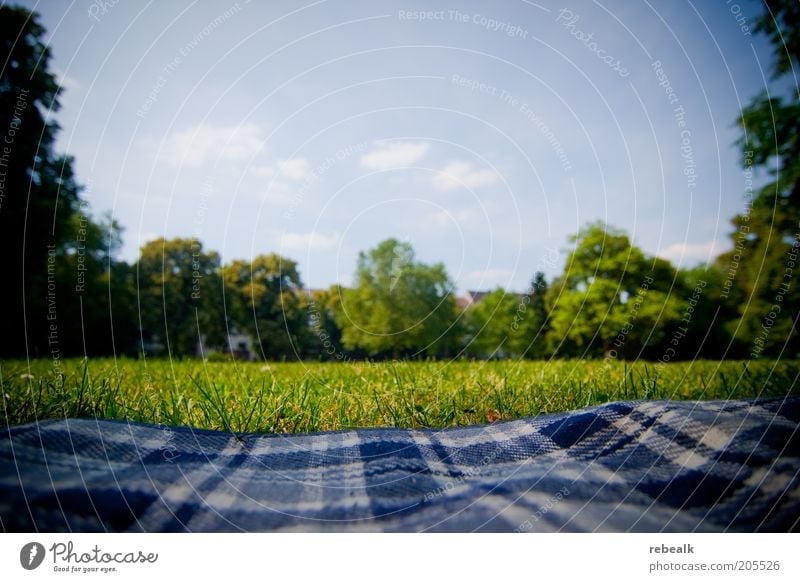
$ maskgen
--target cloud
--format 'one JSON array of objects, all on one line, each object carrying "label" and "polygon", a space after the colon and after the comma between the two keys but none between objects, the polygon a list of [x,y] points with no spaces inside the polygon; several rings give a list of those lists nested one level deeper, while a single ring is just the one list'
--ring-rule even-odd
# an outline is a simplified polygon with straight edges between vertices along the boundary
[{"label": "cloud", "polygon": [[433,178],[433,185],[435,189],[443,191],[450,190],[463,187],[472,189],[495,183],[500,179],[497,173],[489,169],[475,170],[469,163],[461,161],[454,161],[449,163],[437,174]]},{"label": "cloud", "polygon": [[263,143],[258,126],[251,124],[236,126],[217,126],[202,124],[185,130],[176,132],[169,136],[163,146],[159,155],[159,159],[172,163],[178,164],[199,165],[218,158],[231,159],[244,159],[250,157],[261,148]]},{"label": "cloud", "polygon": [[312,172],[310,163],[305,158],[294,158],[289,160],[279,160],[277,163],[278,168],[283,175],[285,177],[290,180],[299,181],[305,180],[314,174]]},{"label": "cloud", "polygon": [[271,167],[267,166],[253,166],[250,170],[252,174],[258,177],[265,178],[272,178],[275,174],[275,169]]},{"label": "cloud", "polygon": [[276,205],[284,205],[289,204],[294,200],[291,188],[286,184],[279,182],[272,182],[269,186],[263,193],[263,199],[265,203]]},{"label": "cloud", "polygon": [[280,245],[282,249],[296,251],[319,250],[329,249],[335,247],[338,243],[341,237],[337,232],[330,235],[326,235],[316,232],[308,233],[285,233],[281,235]]},{"label": "cloud", "polygon": [[486,226],[485,217],[478,209],[472,208],[463,208],[465,209],[445,210],[446,209],[434,211],[424,216],[423,218],[441,228],[456,226],[462,227],[479,225]]},{"label": "cloud", "polygon": [[696,244],[688,243],[679,243],[673,244],[657,252],[657,256],[669,260],[679,266],[689,265],[707,262],[712,260],[725,249],[726,243],[719,241],[708,241],[710,242]]},{"label": "cloud", "polygon": [[362,165],[367,168],[377,170],[383,170],[395,168],[405,167],[413,164],[421,158],[429,149],[429,144],[418,142],[391,142],[381,144],[374,150],[362,156],[360,159]]}]

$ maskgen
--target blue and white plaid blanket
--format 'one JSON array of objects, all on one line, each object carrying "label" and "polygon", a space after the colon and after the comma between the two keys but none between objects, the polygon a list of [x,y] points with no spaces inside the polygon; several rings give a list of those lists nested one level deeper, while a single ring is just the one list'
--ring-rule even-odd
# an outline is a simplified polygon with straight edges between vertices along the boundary
[{"label": "blue and white plaid blanket", "polygon": [[438,430],[371,429],[303,435],[246,435],[91,419],[49,421],[9,428],[0,440],[0,526],[7,531],[640,531],[793,531],[800,521],[800,398],[747,401],[678,402],[674,401],[618,402],[581,410],[483,426]]}]

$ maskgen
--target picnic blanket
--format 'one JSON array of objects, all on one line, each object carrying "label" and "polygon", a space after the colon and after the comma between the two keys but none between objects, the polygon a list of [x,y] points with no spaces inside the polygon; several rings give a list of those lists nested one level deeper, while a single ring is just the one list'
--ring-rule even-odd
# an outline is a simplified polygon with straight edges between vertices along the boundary
[{"label": "picnic blanket", "polygon": [[364,429],[300,435],[238,434],[95,419],[63,419],[0,429],[0,524],[5,531],[639,531],[797,531],[800,518],[800,397],[780,399],[692,402],[666,401],[617,402],[575,411],[486,425],[438,430]]}]

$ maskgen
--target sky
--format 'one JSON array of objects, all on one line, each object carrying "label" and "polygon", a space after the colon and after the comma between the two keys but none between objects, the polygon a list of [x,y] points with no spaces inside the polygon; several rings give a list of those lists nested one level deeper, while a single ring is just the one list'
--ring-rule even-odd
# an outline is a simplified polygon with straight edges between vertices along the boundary
[{"label": "sky", "polygon": [[685,267],[705,262],[729,247],[730,217],[744,210],[745,175],[739,163],[737,116],[740,109],[764,88],[772,53],[767,41],[751,32],[760,4],[746,1],[608,1],[400,2],[334,0],[304,1],[135,2],[131,0],[70,1],[22,2],[40,13],[62,89],[58,149],[75,157],[77,175],[94,215],[109,211],[124,227],[122,258],[135,261],[140,245],[156,237],[196,237],[228,261],[274,252],[296,260],[305,286],[315,288],[352,283],[358,253],[390,237],[411,243],[420,262],[443,262],[458,290],[503,288],[524,290],[538,269],[551,279],[561,272],[570,247],[569,236],[597,219],[627,231],[636,245]]}]

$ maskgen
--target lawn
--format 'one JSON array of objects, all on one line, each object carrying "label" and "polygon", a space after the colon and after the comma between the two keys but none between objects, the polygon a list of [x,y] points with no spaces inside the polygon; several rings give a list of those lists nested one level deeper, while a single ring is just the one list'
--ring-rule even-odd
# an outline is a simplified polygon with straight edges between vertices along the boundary
[{"label": "lawn", "polygon": [[0,362],[3,402],[3,423],[12,425],[45,419],[72,417],[99,417],[247,432],[260,431],[286,433],[380,426],[409,427],[445,427],[509,419],[573,409],[614,400],[657,399],[721,399],[798,394],[798,362],[774,361],[725,362],[703,361],[658,365],[642,362],[594,361],[314,363],[215,363],[196,361],[90,359],[59,361],[60,373],[55,374],[52,360]]}]

